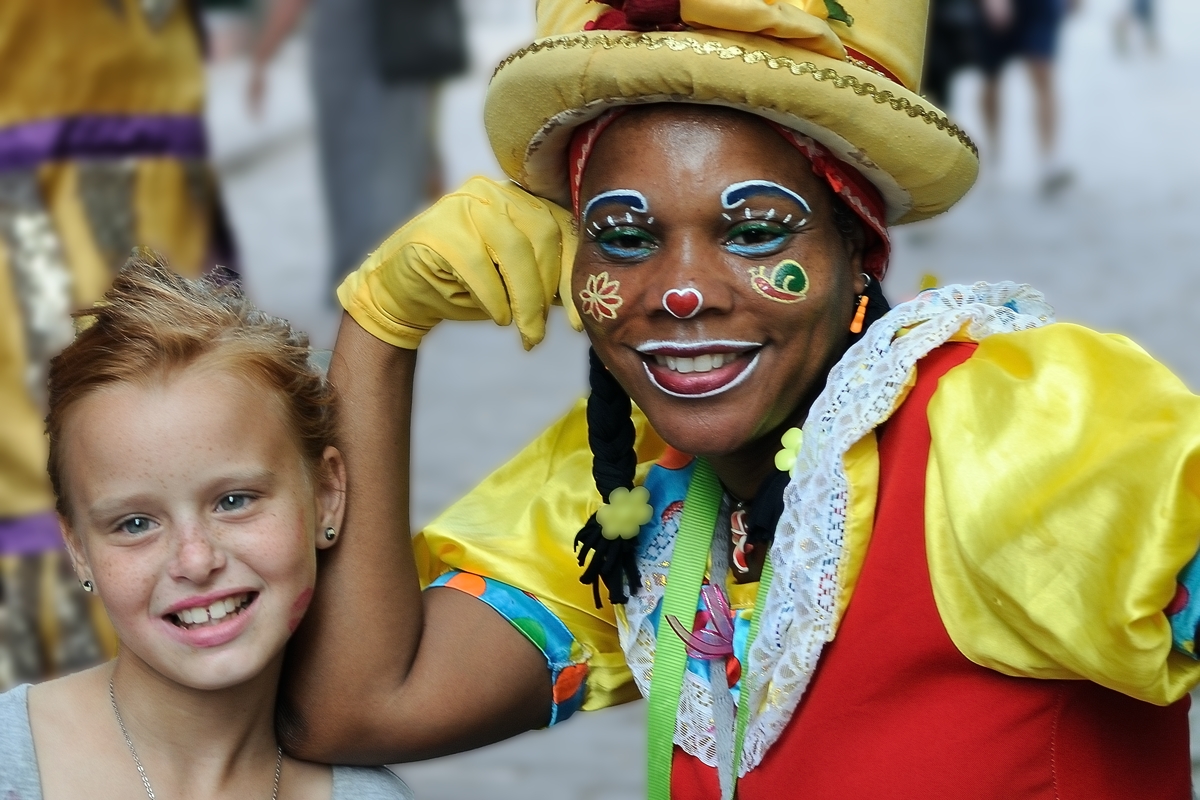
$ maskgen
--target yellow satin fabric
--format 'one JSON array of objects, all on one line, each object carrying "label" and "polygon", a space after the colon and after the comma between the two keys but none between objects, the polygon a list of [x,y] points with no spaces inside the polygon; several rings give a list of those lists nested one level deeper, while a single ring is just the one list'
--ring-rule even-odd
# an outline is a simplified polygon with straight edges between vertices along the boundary
[{"label": "yellow satin fabric", "polygon": [[[494,578],[533,594],[562,620],[581,645],[589,666],[588,683],[583,709],[591,710],[633,700],[639,696],[619,645],[613,609],[602,591],[603,608],[596,610],[590,586],[581,585],[573,545],[574,536],[601,503],[591,474],[584,401],[580,401],[568,414],[431,523],[413,540],[423,587],[451,567]],[[638,462],[637,479],[640,485],[652,463],[662,455],[664,444],[635,409]]]},{"label": "yellow satin fabric", "polygon": [[121,113],[136,114],[200,114],[203,102],[203,77],[201,51],[184,3],[179,1],[160,31],[153,30],[143,17],[138,0],[117,0],[121,13],[114,12],[108,0],[5,0],[0,3],[0,63],[4,64],[3,92],[0,98],[0,127],[29,121],[79,114]]},{"label": "yellow satin fabric", "polygon": [[[824,0],[680,0],[680,17],[684,22],[697,27],[757,34],[787,41],[791,44],[838,59],[845,59],[846,52],[838,35],[831,27],[828,9]],[[840,30],[845,31],[847,27],[839,24]]]},{"label": "yellow satin fabric", "polygon": [[1045,678],[1083,678],[1157,705],[1175,701],[1200,680],[1200,663],[1172,651],[1169,625],[1163,611],[1173,597],[1176,576],[1200,547],[1200,401],[1173,374],[1124,337],[1098,334],[1073,325],[1059,324],[1038,330],[993,336],[983,341],[973,357],[943,377],[928,409],[932,438],[926,500],[926,537],[933,589],[939,612],[954,643],[970,660],[1009,675]]},{"label": "yellow satin fabric", "polygon": [[[989,337],[970,359],[943,377],[928,409],[932,440],[927,476],[926,539],[932,585],[939,613],[956,647],[973,662],[1019,678],[1084,678],[1150,703],[1172,703],[1200,681],[1200,663],[1172,651],[1170,630],[1163,611],[1174,594],[1176,576],[1200,547],[1200,400],[1167,370],[1126,339],[1060,323],[1038,330]],[[591,481],[583,403],[434,522],[415,541],[425,583],[451,567],[476,572],[530,591],[559,616],[584,647],[591,667],[585,709],[595,709],[637,697],[618,643],[612,608],[596,611],[572,554],[572,538],[599,501]],[[873,529],[879,478],[877,441],[872,433],[853,445],[844,458],[849,487],[838,617],[851,601]],[[663,446],[638,413],[640,479]],[[751,592],[738,592],[738,608],[753,606]]]}]

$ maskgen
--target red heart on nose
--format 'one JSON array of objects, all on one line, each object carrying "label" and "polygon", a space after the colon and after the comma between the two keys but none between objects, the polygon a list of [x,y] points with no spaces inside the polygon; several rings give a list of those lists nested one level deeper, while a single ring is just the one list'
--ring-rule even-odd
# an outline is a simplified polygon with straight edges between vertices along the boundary
[{"label": "red heart on nose", "polygon": [[699,291],[693,288],[685,289],[670,289],[663,295],[663,306],[674,316],[681,319],[688,319],[698,312],[702,302],[702,297]]}]

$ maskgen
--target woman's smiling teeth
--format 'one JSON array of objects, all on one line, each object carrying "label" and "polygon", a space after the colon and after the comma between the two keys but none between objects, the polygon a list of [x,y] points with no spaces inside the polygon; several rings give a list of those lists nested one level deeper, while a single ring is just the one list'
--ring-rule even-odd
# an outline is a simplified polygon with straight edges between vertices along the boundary
[{"label": "woman's smiling teeth", "polygon": [[713,353],[700,355],[693,357],[686,357],[655,354],[653,357],[658,364],[680,374],[705,373],[719,368],[728,363],[732,363],[740,354],[734,353]]},{"label": "woman's smiling teeth", "polygon": [[215,623],[231,615],[235,615],[247,607],[257,593],[245,593],[218,600],[205,607],[197,607],[183,610],[169,615],[174,623],[182,627],[195,627]]}]

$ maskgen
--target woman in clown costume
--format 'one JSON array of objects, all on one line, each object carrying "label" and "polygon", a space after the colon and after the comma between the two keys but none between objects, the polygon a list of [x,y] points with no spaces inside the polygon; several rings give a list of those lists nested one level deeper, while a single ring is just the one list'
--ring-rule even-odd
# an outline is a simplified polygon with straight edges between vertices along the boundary
[{"label": "woman in clown costume", "polygon": [[[1200,399],[1129,340],[1059,323],[1036,290],[1013,284],[942,287],[890,310],[879,285],[888,265],[890,226],[935,216],[960,199],[975,179],[978,157],[970,139],[918,94],[927,4],[842,0],[627,0],[620,4],[541,0],[537,40],[501,63],[490,85],[485,117],[493,148],[512,183],[474,179],[394,234],[339,290],[346,314],[330,372],[347,406],[342,441],[350,475],[346,540],[322,568],[317,604],[296,646],[280,722],[296,753],[320,760],[372,762],[418,759],[472,747],[642,695],[648,702],[648,792],[652,798],[1188,798],[1187,692],[1200,678],[1194,651],[1193,561],[1200,541]],[[537,345],[555,299],[591,340],[590,397],[411,540],[407,523],[412,380],[421,336],[440,320],[487,319],[516,326],[526,347]]]}]

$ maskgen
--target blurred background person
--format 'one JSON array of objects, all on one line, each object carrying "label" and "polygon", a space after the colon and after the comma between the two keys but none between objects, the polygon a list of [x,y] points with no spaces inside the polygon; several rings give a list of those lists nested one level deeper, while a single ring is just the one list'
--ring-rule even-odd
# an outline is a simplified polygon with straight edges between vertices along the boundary
[{"label": "blurred background person", "polygon": [[[332,289],[385,238],[441,192],[441,170],[435,142],[436,93],[439,81],[464,71],[467,59],[465,29],[457,3],[450,0],[313,0],[309,27],[310,78],[315,102],[320,160],[331,240],[328,302],[334,303]],[[255,47],[248,96],[252,111],[261,107],[266,89],[266,67],[303,15],[311,0],[269,0],[261,35]]]},{"label": "blurred background person", "polygon": [[73,337],[72,309],[97,301],[134,246],[147,244],[165,254],[179,271],[193,276],[216,263],[233,266],[232,248],[207,160],[207,139],[201,114],[204,100],[202,44],[193,7],[183,0],[5,0],[0,5],[0,62],[5,66],[0,91],[0,688],[81,668],[110,657],[115,644],[101,608],[81,590],[64,556],[47,475],[43,422],[47,362]]},{"label": "blurred background person", "polygon": [[932,0],[923,80],[921,85],[922,93],[942,109],[952,108],[951,86],[954,78],[961,71],[979,64],[982,26],[982,11],[979,0]]},{"label": "blurred background person", "polygon": [[1148,52],[1157,54],[1159,47],[1155,10],[1155,0],[1127,0],[1123,9],[1118,13],[1115,29],[1117,52],[1123,54],[1129,53],[1131,31],[1136,31],[1142,39]]},{"label": "blurred background person", "polygon": [[1080,0],[982,0],[984,23],[981,28],[981,65],[986,77],[982,93],[982,111],[993,163],[999,156],[1001,119],[1000,80],[1004,67],[1016,57],[1027,64],[1035,95],[1035,115],[1041,162],[1040,186],[1044,196],[1053,196],[1068,186],[1073,178],[1072,172],[1061,162],[1058,150],[1058,127],[1059,107],[1054,78],[1054,66],[1061,26],[1067,14],[1075,8]]}]

